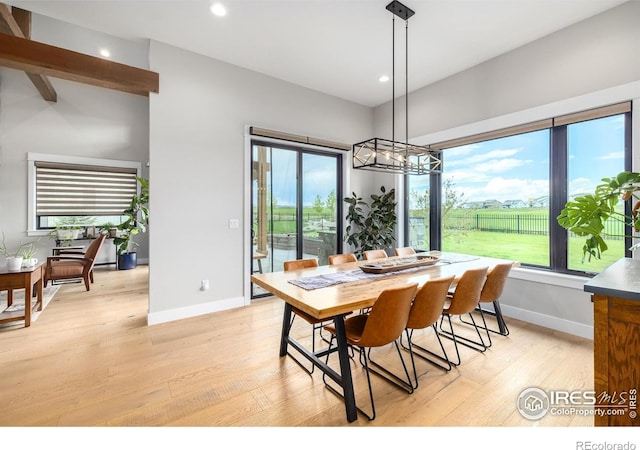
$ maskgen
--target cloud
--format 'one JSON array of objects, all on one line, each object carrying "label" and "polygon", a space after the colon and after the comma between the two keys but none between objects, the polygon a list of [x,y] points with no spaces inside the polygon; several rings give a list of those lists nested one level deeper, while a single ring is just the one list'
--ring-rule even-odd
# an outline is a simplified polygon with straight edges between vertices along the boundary
[{"label": "cloud", "polygon": [[597,160],[610,160],[623,159],[624,157],[624,151],[615,151],[617,152],[613,152],[599,156],[600,157],[594,158]]},{"label": "cloud", "polygon": [[503,202],[506,200],[523,200],[526,204],[527,200],[549,195],[549,181],[545,179],[531,180],[524,180],[513,178],[509,178],[495,177],[483,186],[474,187],[472,186],[467,186],[463,188],[455,187],[455,190],[460,193],[464,193],[464,199],[468,201],[480,201],[494,199]]}]

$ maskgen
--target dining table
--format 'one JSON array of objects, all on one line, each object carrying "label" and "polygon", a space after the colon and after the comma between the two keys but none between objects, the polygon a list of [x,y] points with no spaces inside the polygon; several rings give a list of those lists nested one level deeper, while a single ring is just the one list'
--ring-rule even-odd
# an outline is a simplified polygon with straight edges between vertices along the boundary
[{"label": "dining table", "polygon": [[[417,282],[420,287],[429,280],[452,275],[458,278],[468,269],[483,267],[491,268],[497,264],[515,261],[438,251],[427,251],[408,256],[394,257],[288,271],[252,274],[251,281],[284,301],[284,309],[279,354],[281,358],[287,354],[288,346],[292,346],[342,388],[347,422],[353,422],[358,418],[345,329],[345,317],[353,312],[371,307],[383,290]],[[334,323],[337,344],[334,348],[315,351],[310,350],[289,334],[293,306],[316,319]],[[329,366],[323,359],[330,350],[338,353],[339,371]]]}]

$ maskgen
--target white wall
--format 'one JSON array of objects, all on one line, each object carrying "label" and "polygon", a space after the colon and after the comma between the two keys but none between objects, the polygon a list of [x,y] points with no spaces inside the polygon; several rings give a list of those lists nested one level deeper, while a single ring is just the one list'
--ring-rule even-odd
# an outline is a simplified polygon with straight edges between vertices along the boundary
[{"label": "white wall", "polygon": [[[152,42],[150,48],[150,69],[160,73],[160,93],[150,98],[150,207],[153,226],[150,232],[151,257],[149,323],[156,323],[233,307],[248,303],[248,230],[246,193],[250,180],[250,167],[245,144],[245,126],[250,125],[348,143],[368,138],[372,131],[372,111],[368,108],[157,42]],[[348,174],[353,187],[368,187],[367,175]],[[228,219],[240,219],[239,229],[229,229]],[[200,291],[201,280],[210,280],[209,291]],[[345,166],[350,167],[352,161],[345,159]]]},{"label": "white wall", "polygon": [[[58,94],[58,101],[54,103],[46,102],[31,83],[24,72],[8,69],[0,69],[0,231],[5,232],[8,246],[13,246],[19,241],[29,240],[26,233],[31,227],[27,219],[27,153],[31,152],[140,162],[144,165],[148,160],[148,98],[56,79],[50,79]],[[56,244],[45,235],[39,242],[38,259],[42,260],[51,254],[50,248]],[[142,236],[137,240],[141,245],[138,250],[140,260],[146,260],[148,254],[146,237]]]},{"label": "white wall", "polygon": [[[632,1],[441,81],[409,95],[410,135],[414,142],[427,144],[511,126],[626,100],[634,100],[634,167],[638,167],[640,127],[640,12],[640,2]],[[589,295],[582,290],[586,278],[561,275],[517,268],[510,278],[501,301],[505,315],[581,336],[592,337],[593,313]],[[390,104],[376,108],[374,115],[376,134],[382,134],[390,128]]]}]

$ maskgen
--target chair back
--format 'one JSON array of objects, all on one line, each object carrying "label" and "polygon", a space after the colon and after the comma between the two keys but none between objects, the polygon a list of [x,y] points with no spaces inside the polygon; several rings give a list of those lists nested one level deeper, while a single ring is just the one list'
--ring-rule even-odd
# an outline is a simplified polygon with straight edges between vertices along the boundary
[{"label": "chair back", "polygon": [[415,250],[411,247],[403,247],[399,248],[395,248],[395,255],[398,256],[408,256],[416,254]]},{"label": "chair back", "polygon": [[412,300],[417,290],[417,283],[413,283],[402,287],[387,289],[380,293],[369,314],[361,336],[356,345],[364,347],[376,347],[383,346],[392,342],[400,337],[406,326],[409,315]]},{"label": "chair back", "polygon": [[455,277],[456,276],[452,275],[451,276],[428,280],[417,292],[412,305],[407,323],[406,328],[411,329],[421,329],[426,328],[434,324],[441,317],[449,289]]},{"label": "chair back", "polygon": [[480,302],[493,302],[499,299],[502,295],[507,278],[514,263],[510,262],[508,263],[498,264],[488,271],[486,280],[480,295]]},{"label": "chair back", "polygon": [[95,238],[87,248],[86,253],[85,251],[84,257],[93,261],[92,264],[93,265],[106,237],[106,234],[101,234]]},{"label": "chair back", "polygon": [[340,264],[353,262],[357,262],[357,258],[354,253],[349,253],[347,254],[341,254],[331,255],[328,257],[328,261],[330,265]]},{"label": "chair back", "polygon": [[478,305],[481,291],[485,281],[488,267],[481,267],[483,268],[469,269],[464,272],[457,284],[451,300],[450,306],[444,311],[451,315],[462,315],[472,312]]},{"label": "chair back", "polygon": [[319,267],[318,260],[314,258],[304,259],[285,261],[284,264],[284,271],[290,271],[304,269],[306,268]]},{"label": "chair back", "polygon": [[366,260],[371,260],[376,259],[387,258],[388,256],[385,250],[367,250],[363,253],[365,261]]}]

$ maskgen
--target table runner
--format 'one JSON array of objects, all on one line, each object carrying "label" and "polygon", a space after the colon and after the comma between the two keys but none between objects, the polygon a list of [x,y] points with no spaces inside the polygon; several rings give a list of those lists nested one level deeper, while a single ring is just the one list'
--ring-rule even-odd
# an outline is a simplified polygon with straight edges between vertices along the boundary
[{"label": "table runner", "polygon": [[288,282],[306,290],[313,290],[327,287],[339,284],[363,280],[374,279],[379,279],[393,276],[400,273],[408,273],[428,270],[442,265],[460,262],[470,261],[479,258],[473,256],[443,253],[440,257],[440,261],[433,265],[421,267],[417,267],[379,274],[367,273],[360,269],[356,269],[325,274],[290,280]]}]

